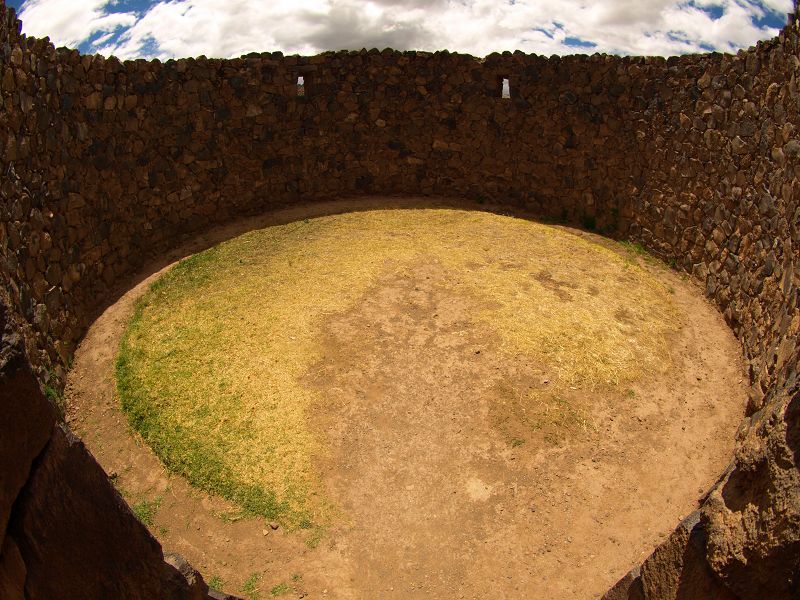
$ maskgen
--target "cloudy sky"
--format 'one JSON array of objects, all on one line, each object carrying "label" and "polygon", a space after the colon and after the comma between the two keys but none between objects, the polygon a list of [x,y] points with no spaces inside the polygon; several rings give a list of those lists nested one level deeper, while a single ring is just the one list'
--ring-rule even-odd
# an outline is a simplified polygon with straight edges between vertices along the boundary
[{"label": "cloudy sky", "polygon": [[602,52],[619,54],[666,55],[715,50],[734,51],[775,35],[793,6],[793,0],[18,0],[5,1],[21,13],[25,33],[39,37],[48,35],[56,44],[123,58],[163,58],[193,56],[234,57],[250,52],[281,50],[286,53],[314,54],[324,50],[385,48],[429,50],[446,49],[483,56],[491,52],[516,49],[545,55]]}]

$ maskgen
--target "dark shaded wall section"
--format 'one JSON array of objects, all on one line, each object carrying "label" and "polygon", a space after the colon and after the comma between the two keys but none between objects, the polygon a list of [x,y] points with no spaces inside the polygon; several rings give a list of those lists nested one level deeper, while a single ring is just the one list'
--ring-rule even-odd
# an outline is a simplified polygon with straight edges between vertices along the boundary
[{"label": "dark shaded wall section", "polygon": [[57,421],[56,410],[43,395],[25,354],[22,341],[13,320],[0,302],[0,405],[2,409],[2,434],[0,438],[0,540],[0,597],[5,600],[69,598],[123,598],[136,599],[169,598],[199,600],[206,599],[208,590],[202,579],[178,557],[168,557],[167,563],[158,543],[132,513],[83,444]]},{"label": "dark shaded wall section", "polygon": [[[488,199],[639,242],[697,280],[716,303],[740,341],[749,366],[752,395],[731,465],[697,511],[640,567],[609,592],[609,598],[796,597],[800,580],[800,422],[797,339],[800,328],[800,165],[798,23],[794,15],[779,37],[737,54],[655,58],[592,56],[552,58],[507,53],[480,59],[448,53],[342,52],[303,58],[261,53],[231,60],[121,61],[86,55],[20,35],[20,24],[0,0],[0,270],[10,332],[23,348],[32,401],[19,404],[3,379],[1,441],[14,428],[23,454],[3,468],[0,516],[12,515],[0,557],[0,574],[22,572],[33,587],[57,544],[42,537],[49,520],[60,519],[66,532],[69,510],[46,498],[52,486],[106,486],[97,501],[106,517],[97,531],[117,532],[136,527],[106,481],[82,474],[100,471],[83,446],[56,423],[56,410],[32,390],[40,384],[56,396],[76,345],[98,310],[135,271],[185,238],[217,224],[279,206],[360,194],[459,196],[476,205]],[[142,589],[157,580],[178,597],[191,588],[164,575],[159,549],[142,539]],[[503,77],[511,82],[511,99],[500,98]],[[80,548],[92,557],[95,541],[89,537]]]}]

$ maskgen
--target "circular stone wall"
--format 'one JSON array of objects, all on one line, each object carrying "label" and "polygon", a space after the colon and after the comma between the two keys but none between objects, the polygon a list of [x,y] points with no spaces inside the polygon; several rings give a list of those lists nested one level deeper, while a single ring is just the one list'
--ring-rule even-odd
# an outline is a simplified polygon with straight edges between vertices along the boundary
[{"label": "circular stone wall", "polygon": [[535,591],[551,597],[596,597],[623,575],[694,507],[690,498],[713,481],[725,466],[745,401],[737,346],[715,311],[683,279],[639,248],[570,230],[487,213],[440,209],[371,211],[297,220],[244,234],[178,263],[139,296],[117,360],[117,380],[127,417],[169,471],[211,494],[199,505],[187,483],[164,476],[154,457],[140,448],[128,462],[129,436],[119,437],[118,408],[105,413],[109,361],[86,364],[101,349],[108,360],[121,331],[120,318],[131,314],[132,297],[115,306],[94,326],[78,354],[68,398],[78,409],[73,422],[123,490],[168,550],[177,551],[236,590],[255,574],[265,590],[278,586],[335,598],[482,595],[523,599]]},{"label": "circular stone wall", "polygon": [[[128,61],[86,55],[22,35],[20,22],[0,0],[1,99],[0,124],[0,270],[1,274],[0,402],[7,407],[3,432],[8,482],[0,499],[0,586],[40,597],[153,597],[152,590],[172,589],[176,598],[203,594],[202,579],[185,577],[163,563],[161,549],[124,505],[86,449],[57,422],[65,373],[97,310],[113,303],[134,272],[187,239],[216,225],[273,208],[359,194],[455,195],[482,203],[495,199],[541,215],[639,242],[697,281],[724,317],[742,347],[747,369],[748,405],[732,460],[717,482],[701,495],[702,503],[648,559],[608,591],[608,599],[687,596],[794,597],[800,577],[800,432],[800,233],[798,12],[775,38],[740,53],[659,58],[602,56],[540,57],[517,52],[478,58],[449,53],[343,52],[304,57],[265,53],[230,60]],[[503,100],[498,82],[507,76],[515,93]],[[296,80],[303,75],[307,93],[298,98]]]}]

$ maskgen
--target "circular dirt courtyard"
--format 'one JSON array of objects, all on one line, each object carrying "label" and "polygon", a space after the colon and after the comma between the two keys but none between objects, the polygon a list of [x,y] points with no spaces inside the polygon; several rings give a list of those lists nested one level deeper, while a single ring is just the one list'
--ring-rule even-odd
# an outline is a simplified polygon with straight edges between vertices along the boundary
[{"label": "circular dirt courtyard", "polygon": [[184,246],[165,262],[189,256],[169,267],[156,266],[95,321],[77,352],[67,385],[68,420],[166,551],[182,553],[215,588],[250,598],[596,598],[651,552],[688,513],[727,465],[746,398],[739,347],[723,320],[693,283],[639,248],[583,232],[442,202],[438,209],[383,198],[285,210],[215,231]]}]

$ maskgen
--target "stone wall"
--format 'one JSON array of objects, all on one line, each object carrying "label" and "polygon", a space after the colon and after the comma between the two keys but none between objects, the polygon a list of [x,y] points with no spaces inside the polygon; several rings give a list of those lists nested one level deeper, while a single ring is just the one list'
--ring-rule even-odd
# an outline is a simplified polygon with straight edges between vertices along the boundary
[{"label": "stone wall", "polygon": [[[665,59],[603,56],[545,57],[506,53],[481,59],[449,53],[341,52],[305,57],[259,54],[231,60],[123,61],[82,54],[20,35],[20,22],[0,2],[0,268],[3,300],[40,382],[56,396],[74,349],[95,314],[138,269],[185,238],[216,224],[283,205],[362,194],[457,196],[475,204],[489,199],[638,242],[697,279],[717,304],[740,341],[750,366],[751,401],[732,465],[693,516],[642,567],[622,581],[611,597],[697,597],[701,590],[714,590],[722,597],[759,597],[759,590],[770,590],[774,598],[789,597],[800,582],[799,386],[797,381],[800,267],[798,25],[794,16],[780,37],[734,56],[716,54]],[[75,476],[90,457],[68,433],[52,433],[44,441],[64,455],[47,473],[52,480]],[[8,474],[37,491],[24,465]],[[510,79],[511,99],[501,98],[501,79]],[[18,426],[41,417],[19,411]],[[35,505],[34,491],[19,496]],[[20,554],[4,548],[0,558]]]},{"label": "stone wall", "polygon": [[648,157],[648,165],[638,179],[630,236],[695,277],[718,306],[741,343],[749,367],[751,391],[747,417],[741,427],[732,463],[701,505],[651,557],[608,594],[607,598],[796,598],[800,593],[800,383],[798,379],[800,316],[800,102],[798,21],[792,14],[789,24],[779,37],[735,56],[671,59],[677,68],[664,71],[664,105],[637,126],[639,153]]},{"label": "stone wall", "polygon": [[[96,305],[101,304],[113,286],[183,236],[219,222],[279,205],[354,194],[432,194],[512,202],[554,218],[625,232],[621,215],[631,218],[629,188],[633,167],[622,150],[635,146],[634,132],[625,123],[625,114],[655,87],[647,82],[654,67],[664,61],[605,57],[544,58],[520,54],[494,55],[482,60],[447,53],[343,52],[304,58],[265,54],[232,60],[192,59],[166,62],[125,62],[56,49],[42,40],[22,39],[8,51],[2,82],[8,120],[0,130],[3,169],[12,166],[25,192],[9,192],[19,200],[5,207],[7,230],[1,241],[11,279],[20,286],[13,299],[35,331],[42,362],[61,372]],[[512,99],[501,99],[501,77],[511,80]],[[298,97],[297,77],[305,79],[304,94]],[[635,78],[628,74],[634,64],[643,65]]]}]

